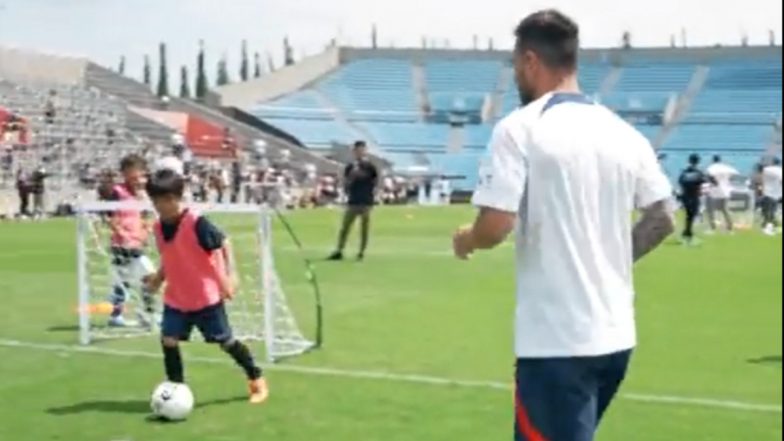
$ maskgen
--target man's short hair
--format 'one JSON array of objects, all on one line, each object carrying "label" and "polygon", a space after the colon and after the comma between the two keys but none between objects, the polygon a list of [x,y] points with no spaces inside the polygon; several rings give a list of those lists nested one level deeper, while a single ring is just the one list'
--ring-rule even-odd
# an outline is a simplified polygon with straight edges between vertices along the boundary
[{"label": "man's short hair", "polygon": [[688,160],[689,164],[695,165],[700,163],[700,158],[699,154],[695,153],[693,153],[689,156]]},{"label": "man's short hair", "polygon": [[722,161],[722,159],[720,155],[717,154],[713,156],[713,161],[716,163],[718,163]]},{"label": "man's short hair", "polygon": [[120,162],[120,170],[125,171],[131,169],[146,170],[146,160],[141,156],[137,154],[129,154],[122,158]]},{"label": "man's short hair", "polygon": [[547,66],[554,68],[574,69],[577,65],[579,42],[579,26],[571,19],[555,9],[547,9],[533,13],[521,21],[515,30],[516,41],[515,50],[520,53],[529,50],[537,54]]},{"label": "man's short hair", "polygon": [[173,196],[179,199],[183,198],[185,184],[182,176],[175,171],[170,169],[161,169],[154,173],[148,181],[146,185],[146,192],[151,199],[167,196]]},{"label": "man's short hair", "polygon": [[365,141],[363,140],[358,140],[356,141],[355,141],[353,146],[355,149],[359,148],[363,148],[367,146]]}]

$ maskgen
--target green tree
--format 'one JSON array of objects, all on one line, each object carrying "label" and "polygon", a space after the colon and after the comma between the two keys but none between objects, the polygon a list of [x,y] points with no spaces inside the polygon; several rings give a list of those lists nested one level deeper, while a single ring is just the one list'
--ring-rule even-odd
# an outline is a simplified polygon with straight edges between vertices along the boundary
[{"label": "green tree", "polygon": [[255,52],[254,55],[254,78],[258,78],[261,77],[262,73],[261,60],[259,52]]},{"label": "green tree", "polygon": [[247,41],[243,39],[241,50],[241,60],[239,74],[241,82],[247,81],[249,78],[249,64],[247,48]]},{"label": "green tree", "polygon": [[229,84],[230,80],[227,67],[227,62],[225,54],[217,63],[216,82],[216,86],[221,86]]},{"label": "green tree", "polygon": [[166,52],[166,47],[165,43],[159,43],[159,71],[157,89],[157,96],[162,97],[169,96],[168,83],[168,74]]},{"label": "green tree", "polygon": [[195,95],[197,99],[202,99],[206,96],[209,87],[205,69],[205,53],[203,40],[200,40],[199,45],[199,50],[197,58],[197,72],[195,88]]},{"label": "green tree", "polygon": [[145,54],[144,58],[143,77],[143,83],[149,86],[151,85],[151,70],[149,56]]},{"label": "green tree", "polygon": [[118,72],[120,75],[124,75],[125,71],[126,61],[126,59],[124,55],[120,57],[120,59],[118,67]]},{"label": "green tree", "polygon": [[190,90],[189,83],[187,66],[183,65],[180,70],[180,91],[179,96],[182,98],[190,98],[191,95]]}]

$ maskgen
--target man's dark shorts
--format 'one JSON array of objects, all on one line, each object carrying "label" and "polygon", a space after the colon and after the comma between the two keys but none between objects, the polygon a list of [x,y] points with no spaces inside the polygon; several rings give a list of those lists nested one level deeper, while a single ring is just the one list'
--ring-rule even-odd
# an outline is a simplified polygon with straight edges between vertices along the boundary
[{"label": "man's dark shorts", "polygon": [[522,358],[517,360],[515,406],[516,413],[515,430],[515,441],[592,441],[598,424],[613,398],[625,376],[631,354],[630,350],[605,355],[590,357],[536,358]]}]

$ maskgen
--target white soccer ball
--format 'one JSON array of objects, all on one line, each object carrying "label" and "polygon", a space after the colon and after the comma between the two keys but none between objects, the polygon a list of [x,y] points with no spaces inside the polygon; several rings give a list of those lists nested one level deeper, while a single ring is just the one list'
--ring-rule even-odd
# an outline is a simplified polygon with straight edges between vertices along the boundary
[{"label": "white soccer ball", "polygon": [[190,389],[186,384],[169,382],[167,381],[158,385],[153,392],[150,403],[153,414],[162,418],[173,421],[178,421],[186,419],[193,409],[194,403],[194,398]]}]

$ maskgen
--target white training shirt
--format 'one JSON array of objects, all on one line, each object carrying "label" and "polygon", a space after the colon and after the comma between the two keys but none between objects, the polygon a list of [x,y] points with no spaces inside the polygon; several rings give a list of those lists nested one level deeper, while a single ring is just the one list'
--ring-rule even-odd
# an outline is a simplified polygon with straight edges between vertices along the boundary
[{"label": "white training shirt", "polygon": [[519,221],[516,236],[516,299],[515,349],[517,357],[553,357],[602,355],[632,348],[636,343],[632,273],[632,213],[636,207],[645,207],[670,197],[672,191],[649,142],[636,130],[605,107],[595,104],[578,94],[551,93],[507,116],[496,125],[485,157],[480,165],[478,185],[472,199],[473,205],[518,213]]},{"label": "white training shirt", "polygon": [[764,196],[778,200],[782,198],[782,169],[781,165],[769,165],[764,167],[762,173],[762,192]]},{"label": "white training shirt", "polygon": [[714,163],[707,167],[706,174],[712,177],[716,182],[711,184],[709,192],[709,196],[714,199],[726,199],[730,197],[732,192],[732,187],[731,178],[739,174],[739,173],[736,169],[724,163],[718,162],[719,163]]}]

